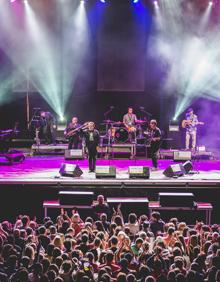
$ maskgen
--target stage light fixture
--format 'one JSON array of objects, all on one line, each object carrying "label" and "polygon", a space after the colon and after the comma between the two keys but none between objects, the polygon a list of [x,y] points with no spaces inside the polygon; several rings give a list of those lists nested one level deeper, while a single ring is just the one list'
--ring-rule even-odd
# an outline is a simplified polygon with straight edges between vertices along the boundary
[{"label": "stage light fixture", "polygon": [[156,9],[159,9],[159,5],[157,0],[154,0],[153,2]]},{"label": "stage light fixture", "polygon": [[139,0],[133,0],[134,5],[135,4],[139,2]]},{"label": "stage light fixture", "polygon": [[65,121],[65,117],[62,115],[60,115],[59,120],[62,121],[60,122]]},{"label": "stage light fixture", "polygon": [[106,4],[106,0],[100,0],[100,2],[104,4],[105,2]]},{"label": "stage light fixture", "polygon": [[209,1],[209,6],[212,6],[213,5],[213,1]]},{"label": "stage light fixture", "polygon": [[10,0],[11,4],[12,3],[16,2],[16,0]]}]

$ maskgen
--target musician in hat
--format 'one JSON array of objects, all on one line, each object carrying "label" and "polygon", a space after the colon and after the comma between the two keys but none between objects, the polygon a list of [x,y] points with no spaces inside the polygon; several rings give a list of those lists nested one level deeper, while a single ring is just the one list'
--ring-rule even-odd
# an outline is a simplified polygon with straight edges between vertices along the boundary
[{"label": "musician in hat", "polygon": [[189,108],[186,113],[185,117],[185,121],[186,135],[185,142],[186,150],[189,150],[190,140],[191,138],[192,140],[192,150],[195,150],[196,146],[197,132],[197,125],[200,124],[204,124],[203,122],[199,122],[198,119],[197,115],[194,114],[193,108]]}]

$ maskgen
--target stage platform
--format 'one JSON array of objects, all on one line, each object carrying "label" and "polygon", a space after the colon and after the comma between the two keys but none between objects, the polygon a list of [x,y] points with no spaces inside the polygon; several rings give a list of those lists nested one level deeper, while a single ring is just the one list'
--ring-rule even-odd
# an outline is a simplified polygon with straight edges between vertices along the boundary
[{"label": "stage platform", "polygon": [[[109,158],[113,159],[117,159],[123,157],[132,159],[137,158],[139,159],[142,158],[146,159],[148,156],[148,151],[149,145],[141,144],[136,145],[133,143],[115,143],[108,146],[98,146],[98,157],[107,159]],[[68,149],[68,144],[45,145],[43,144],[39,145],[33,144],[31,147],[31,155],[64,155],[64,151]],[[212,151],[193,151],[191,153],[192,159],[198,160],[203,159],[210,160],[214,160],[215,157]],[[159,153],[159,159],[173,159],[174,153],[177,152],[186,152],[185,150],[169,149],[161,149]],[[84,148],[83,151],[84,153]]]},{"label": "stage platform", "polygon": [[[192,161],[194,174],[190,174],[177,178],[168,178],[163,175],[163,171],[171,164],[176,163],[171,160],[159,160],[159,167],[158,171],[150,171],[150,179],[129,179],[128,168],[130,166],[151,166],[151,160],[136,159],[132,160],[107,160],[101,159],[97,160],[97,165],[103,166],[107,165],[115,166],[117,171],[116,178],[108,179],[96,179],[95,173],[88,173],[88,160],[64,160],[63,156],[28,156],[23,163],[21,163],[10,165],[1,165],[0,170],[0,185],[11,184],[22,184],[57,185],[89,186],[95,188],[98,186],[122,186],[120,185],[148,187],[157,185],[164,186],[168,185],[172,187],[185,186],[189,187],[204,186],[216,187],[216,186],[220,185],[220,160],[206,160]],[[83,172],[82,177],[64,177],[59,175],[59,169],[62,163],[78,164]]]}]

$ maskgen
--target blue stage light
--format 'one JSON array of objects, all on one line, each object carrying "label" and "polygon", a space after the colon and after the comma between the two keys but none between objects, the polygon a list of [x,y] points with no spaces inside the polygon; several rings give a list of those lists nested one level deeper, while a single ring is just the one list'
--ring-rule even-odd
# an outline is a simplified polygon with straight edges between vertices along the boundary
[{"label": "blue stage light", "polygon": [[100,0],[101,3],[106,3],[106,0]]},{"label": "blue stage light", "polygon": [[133,0],[133,4],[134,2],[135,4],[139,2],[139,0]]}]

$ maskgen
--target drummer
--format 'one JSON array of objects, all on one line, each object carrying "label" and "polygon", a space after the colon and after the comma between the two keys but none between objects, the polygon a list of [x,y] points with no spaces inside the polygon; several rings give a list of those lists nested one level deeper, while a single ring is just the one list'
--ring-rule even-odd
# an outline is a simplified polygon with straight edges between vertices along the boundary
[{"label": "drummer", "polygon": [[123,123],[127,130],[128,130],[129,134],[129,142],[133,143],[136,142],[136,125],[137,117],[133,112],[133,108],[129,106],[127,114],[126,113],[123,117]]}]

